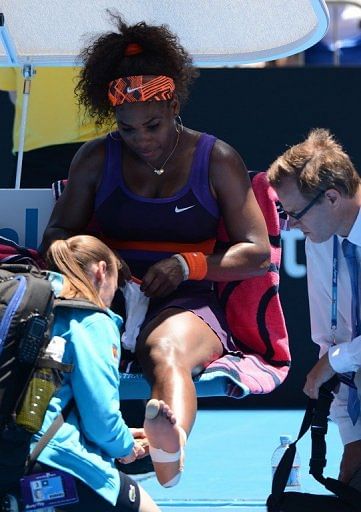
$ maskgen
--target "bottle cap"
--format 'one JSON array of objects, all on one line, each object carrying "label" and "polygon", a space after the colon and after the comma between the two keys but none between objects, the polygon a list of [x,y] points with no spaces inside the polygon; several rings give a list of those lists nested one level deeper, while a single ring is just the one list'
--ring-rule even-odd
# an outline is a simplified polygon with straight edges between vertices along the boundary
[{"label": "bottle cap", "polygon": [[280,436],[280,439],[281,445],[286,445],[291,443],[292,441],[292,436],[289,434],[284,434]]},{"label": "bottle cap", "polygon": [[53,336],[50,341],[45,351],[46,357],[56,361],[61,362],[63,357],[65,348],[66,340],[63,338],[59,336]]}]

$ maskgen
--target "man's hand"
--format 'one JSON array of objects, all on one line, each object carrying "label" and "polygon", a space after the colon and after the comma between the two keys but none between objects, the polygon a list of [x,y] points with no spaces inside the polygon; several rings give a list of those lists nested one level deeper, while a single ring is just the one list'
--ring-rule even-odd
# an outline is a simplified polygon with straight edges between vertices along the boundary
[{"label": "man's hand", "polygon": [[347,444],[344,447],[344,451],[340,467],[339,480],[346,484],[348,484],[358,469],[361,468],[361,439]]},{"label": "man's hand", "polygon": [[308,374],[306,379],[306,383],[303,389],[304,393],[308,396],[313,399],[318,399],[319,389],[323,383],[327,382],[336,372],[332,368],[329,362],[328,353],[325,353],[319,360],[311,370]]}]

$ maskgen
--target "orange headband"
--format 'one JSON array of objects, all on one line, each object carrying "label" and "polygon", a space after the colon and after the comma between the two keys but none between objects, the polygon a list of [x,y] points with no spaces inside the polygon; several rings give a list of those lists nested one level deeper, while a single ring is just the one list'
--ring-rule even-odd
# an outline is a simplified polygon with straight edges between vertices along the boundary
[{"label": "orange headband", "polygon": [[145,82],[145,77],[141,75],[138,76],[122,77],[112,81],[109,83],[108,96],[111,105],[115,107],[121,105],[125,102],[131,103],[135,102],[156,101],[162,101],[172,99],[175,88],[174,82],[172,78],[165,76],[157,76]]},{"label": "orange headband", "polygon": [[137,43],[129,43],[126,47],[124,51],[124,56],[132,56],[137,55],[143,52],[143,50],[142,46]]}]

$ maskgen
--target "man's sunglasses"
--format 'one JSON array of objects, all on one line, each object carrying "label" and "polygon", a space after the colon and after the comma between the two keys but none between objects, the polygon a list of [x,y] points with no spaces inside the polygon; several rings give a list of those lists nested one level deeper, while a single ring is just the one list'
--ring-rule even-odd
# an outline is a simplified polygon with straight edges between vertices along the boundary
[{"label": "man's sunglasses", "polygon": [[321,190],[300,212],[296,213],[285,211],[286,214],[293,218],[297,220],[300,220],[317,202],[320,198],[325,192],[325,190]]}]

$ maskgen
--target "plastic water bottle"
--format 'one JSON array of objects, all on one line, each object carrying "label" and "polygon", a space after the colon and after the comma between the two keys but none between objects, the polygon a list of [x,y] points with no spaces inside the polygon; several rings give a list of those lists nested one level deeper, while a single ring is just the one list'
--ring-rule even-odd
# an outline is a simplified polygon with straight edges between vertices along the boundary
[{"label": "plastic water bottle", "polygon": [[[38,432],[42,425],[49,402],[60,383],[57,371],[51,368],[42,368],[40,367],[35,369],[32,377],[29,383],[24,397],[16,416],[16,423],[29,432],[34,433]],[[50,341],[44,353],[43,358],[62,362],[66,339],[55,335]]]},{"label": "plastic water bottle", "polygon": [[0,509],[1,511],[10,512],[19,512],[20,510],[18,503],[18,501],[15,496],[8,494],[7,494],[0,498]]},{"label": "plastic water bottle", "polygon": [[[19,512],[24,509],[22,508],[24,507],[20,506],[19,505],[18,499],[13,495],[7,494],[0,498],[0,510],[3,512]],[[45,507],[47,508],[36,509],[32,509],[33,512],[56,512],[56,509],[53,507]]]},{"label": "plastic water bottle", "polygon": [[[295,456],[289,477],[284,491],[301,491],[300,474],[300,470],[301,462],[299,454],[297,450],[296,451]],[[283,455],[292,441],[292,437],[289,435],[280,435],[280,444],[275,450],[272,455],[271,461],[272,469],[272,479]]]}]

